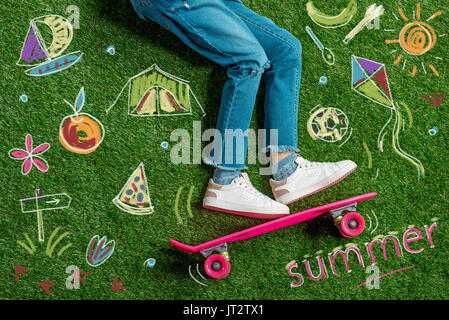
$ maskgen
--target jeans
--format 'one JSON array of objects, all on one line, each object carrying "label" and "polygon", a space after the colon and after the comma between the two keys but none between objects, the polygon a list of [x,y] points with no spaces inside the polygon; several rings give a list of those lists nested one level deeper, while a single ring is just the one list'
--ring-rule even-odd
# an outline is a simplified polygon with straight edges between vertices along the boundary
[{"label": "jeans", "polygon": [[[202,55],[227,69],[227,80],[223,88],[213,147],[210,157],[204,157],[204,162],[220,169],[231,170],[245,169],[245,163],[248,141],[248,131],[262,75],[265,81],[265,92],[264,107],[265,144],[261,151],[271,150],[276,152],[299,151],[297,147],[297,132],[299,93],[301,76],[301,42],[286,30],[279,27],[271,20],[250,10],[239,0],[131,0],[139,17],[145,20],[150,20],[157,23],[177,36],[188,46]],[[270,130],[275,130],[277,139],[270,136]]]}]

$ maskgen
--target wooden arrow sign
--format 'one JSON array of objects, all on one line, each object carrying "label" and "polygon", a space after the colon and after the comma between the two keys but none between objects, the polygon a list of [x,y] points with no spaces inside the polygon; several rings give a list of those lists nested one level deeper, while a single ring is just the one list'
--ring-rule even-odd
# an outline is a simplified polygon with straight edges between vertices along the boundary
[{"label": "wooden arrow sign", "polygon": [[63,209],[69,208],[71,201],[71,197],[64,193],[56,194],[42,196],[38,196],[30,198],[22,199],[20,200],[21,204],[21,208],[23,213],[30,213],[39,211],[43,211]]},{"label": "wooden arrow sign", "polygon": [[42,212],[45,211],[65,209],[70,207],[71,202],[72,198],[65,193],[47,195],[43,195],[42,189],[36,189],[35,197],[23,199],[20,200],[21,205],[21,209],[23,213],[32,213],[36,212],[37,216],[38,234],[38,238],[40,242],[45,242],[44,233]]}]

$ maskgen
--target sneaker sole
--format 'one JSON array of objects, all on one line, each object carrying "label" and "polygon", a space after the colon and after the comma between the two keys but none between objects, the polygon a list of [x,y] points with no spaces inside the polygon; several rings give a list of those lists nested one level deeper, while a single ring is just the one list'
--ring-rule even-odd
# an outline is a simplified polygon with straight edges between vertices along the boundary
[{"label": "sneaker sole", "polygon": [[209,210],[232,214],[237,215],[253,218],[260,219],[275,219],[291,215],[289,214],[267,214],[257,213],[243,212],[230,210],[221,208],[204,205],[203,206],[204,208]]},{"label": "sneaker sole", "polygon": [[285,203],[285,205],[288,205],[295,202],[300,200],[304,198],[319,192],[332,186],[340,182],[350,175],[353,172],[358,168],[356,167],[354,168],[338,179],[327,185],[323,187],[312,192],[302,196],[294,200],[288,201],[290,202]]}]

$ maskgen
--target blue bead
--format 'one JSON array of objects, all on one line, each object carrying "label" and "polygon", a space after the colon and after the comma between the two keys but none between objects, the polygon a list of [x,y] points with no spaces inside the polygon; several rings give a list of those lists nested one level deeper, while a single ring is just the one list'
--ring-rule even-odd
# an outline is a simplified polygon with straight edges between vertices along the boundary
[{"label": "blue bead", "polygon": [[168,142],[164,141],[165,142],[162,142],[160,146],[164,149],[166,150],[170,147],[169,146]]},{"label": "blue bead", "polygon": [[429,134],[433,136],[437,134],[439,131],[439,130],[437,126],[435,126],[429,130]]},{"label": "blue bead", "polygon": [[327,85],[328,81],[328,80],[326,76],[321,76],[319,80],[319,83],[317,84],[322,85]]},{"label": "blue bead", "polygon": [[112,55],[116,54],[115,53],[115,47],[113,45],[109,46],[106,50],[106,52],[107,52]]},{"label": "blue bead", "polygon": [[149,268],[153,268],[156,262],[157,261],[153,258],[151,258],[146,261],[146,266]]}]

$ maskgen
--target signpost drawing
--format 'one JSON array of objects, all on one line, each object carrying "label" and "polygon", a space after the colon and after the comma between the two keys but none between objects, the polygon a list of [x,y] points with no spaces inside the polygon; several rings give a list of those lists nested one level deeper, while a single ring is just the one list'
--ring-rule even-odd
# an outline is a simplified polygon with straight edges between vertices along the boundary
[{"label": "signpost drawing", "polygon": [[35,193],[35,197],[23,199],[20,200],[21,206],[21,211],[24,213],[32,213],[36,212],[37,217],[38,233],[38,238],[41,243],[45,241],[44,235],[43,216],[43,212],[47,211],[65,209],[69,208],[71,203],[72,198],[65,193],[54,194],[50,195],[43,195],[42,189],[36,189]]}]

